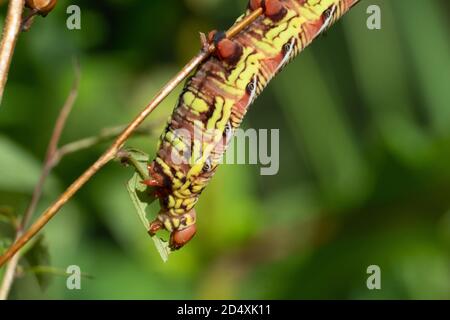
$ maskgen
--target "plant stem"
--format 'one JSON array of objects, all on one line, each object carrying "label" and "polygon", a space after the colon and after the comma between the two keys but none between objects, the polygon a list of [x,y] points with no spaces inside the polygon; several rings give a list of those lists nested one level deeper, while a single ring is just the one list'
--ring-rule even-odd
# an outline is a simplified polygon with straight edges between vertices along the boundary
[{"label": "plant stem", "polygon": [[6,83],[7,82],[8,74],[18,36],[21,30],[21,25],[22,13],[24,8],[25,0],[10,0],[7,14],[3,31],[2,39],[0,45],[0,104],[1,104]]},{"label": "plant stem", "polygon": [[[53,157],[54,167],[60,162],[62,158],[70,154],[83,150],[88,149],[103,142],[109,141],[115,138],[123,131],[126,126],[123,125],[114,127],[103,129],[98,135],[85,138],[75,141],[66,144],[58,148]],[[136,129],[134,135],[138,134],[145,135],[152,134],[155,128],[155,124],[150,124],[150,125]],[[159,121],[155,121],[155,123],[159,123]]]},{"label": "plant stem", "polygon": [[[54,166],[54,156],[56,153],[58,144],[64,127],[75,102],[78,92],[80,74],[78,62],[74,62],[75,78],[72,88],[59,114],[48,146],[46,156],[41,174],[33,192],[31,200],[16,230],[16,240],[20,239],[23,234],[26,227],[36,209],[38,203],[42,195],[44,184],[51,171]],[[0,300],[6,299],[13,283],[16,270],[20,257],[17,253],[8,264],[0,289]]]}]

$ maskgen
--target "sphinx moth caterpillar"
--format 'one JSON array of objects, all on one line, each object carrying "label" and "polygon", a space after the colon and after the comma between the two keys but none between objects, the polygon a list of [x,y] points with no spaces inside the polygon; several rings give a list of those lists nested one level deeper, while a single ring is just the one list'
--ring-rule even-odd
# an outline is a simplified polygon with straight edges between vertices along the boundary
[{"label": "sphinx moth caterpillar", "polygon": [[156,157],[148,166],[150,179],[145,181],[159,200],[161,208],[156,219],[150,224],[149,233],[153,236],[159,229],[165,229],[171,233],[169,245],[172,250],[179,249],[193,237],[196,231],[196,215],[194,207],[200,195],[215,172],[235,129],[239,127],[249,107],[269,82],[282,68],[360,0],[250,0],[245,14],[239,18],[237,22],[255,10],[262,8],[263,14],[233,38],[228,40],[224,32],[211,32],[208,38],[210,42],[215,44],[216,52],[200,65],[192,77],[186,81],[183,91],[159,141]]}]

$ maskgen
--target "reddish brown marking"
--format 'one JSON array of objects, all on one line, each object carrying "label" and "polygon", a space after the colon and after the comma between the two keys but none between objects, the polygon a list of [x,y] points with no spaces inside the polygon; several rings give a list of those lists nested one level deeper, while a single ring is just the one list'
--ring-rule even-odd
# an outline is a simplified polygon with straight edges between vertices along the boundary
[{"label": "reddish brown marking", "polygon": [[157,231],[161,230],[163,227],[162,222],[158,220],[155,220],[150,224],[148,232],[150,236],[154,236],[155,235]]},{"label": "reddish brown marking", "polygon": [[280,53],[275,56],[275,57],[269,59],[265,59],[261,61],[261,65],[262,64],[271,72],[268,74],[274,74],[279,68],[279,66],[284,57],[284,55],[281,51]]},{"label": "reddish brown marking", "polygon": [[264,4],[265,10],[265,15],[267,16],[274,21],[278,21],[282,19],[286,14],[287,10],[280,1],[281,0],[266,0]]},{"label": "reddish brown marking", "polygon": [[209,43],[212,43],[214,39],[215,35],[217,32],[217,30],[213,30],[209,32],[208,35],[207,40],[208,38]]},{"label": "reddish brown marking", "polygon": [[155,197],[156,198],[160,199],[164,197],[167,192],[163,189],[158,188],[156,189],[155,189],[149,194]]},{"label": "reddish brown marking", "polygon": [[169,247],[173,250],[177,250],[184,246],[185,244],[191,240],[196,233],[196,225],[195,223],[182,230],[176,230],[171,233]]},{"label": "reddish brown marking", "polygon": [[322,19],[321,19],[314,22],[309,22],[305,23],[303,29],[307,40],[308,38],[310,43],[317,35],[323,24]]},{"label": "reddish brown marking", "polygon": [[247,92],[233,107],[232,109],[232,113],[241,120],[244,116],[246,114],[249,102],[250,96]]},{"label": "reddish brown marking", "polygon": [[162,187],[165,185],[164,182],[164,176],[156,171],[154,166],[154,162],[151,162],[148,166],[148,170],[150,177],[151,178],[143,181],[141,181],[145,184],[152,187]]},{"label": "reddish brown marking", "polygon": [[249,3],[249,9],[253,11],[257,9],[262,7],[263,3],[263,0],[250,0]]},{"label": "reddish brown marking", "polygon": [[241,46],[237,43],[231,40],[225,38],[220,41],[217,46],[217,51],[219,58],[231,64],[236,63],[239,59],[241,55],[243,50]]},{"label": "reddish brown marking", "polygon": [[153,179],[146,179],[148,180],[143,180],[142,183],[148,186],[153,187],[162,187],[163,185],[159,180]]}]

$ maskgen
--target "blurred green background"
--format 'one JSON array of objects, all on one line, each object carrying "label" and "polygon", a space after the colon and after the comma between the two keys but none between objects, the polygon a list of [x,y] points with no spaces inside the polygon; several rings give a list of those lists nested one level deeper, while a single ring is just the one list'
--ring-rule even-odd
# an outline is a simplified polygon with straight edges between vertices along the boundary
[{"label": "blurred green background", "polygon": [[[82,290],[67,290],[65,276],[51,275],[48,287],[42,291],[34,274],[28,273],[25,260],[9,298],[94,299],[308,298],[377,299],[381,298],[430,299],[449,299],[450,293],[450,3],[444,0],[365,0],[286,68],[270,85],[252,107],[244,122],[244,128],[280,128],[280,172],[274,176],[260,176],[258,165],[222,165],[198,203],[198,233],[190,244],[163,263],[135,213],[124,185],[133,172],[113,162],[91,180],[45,229],[44,243],[48,246],[51,266],[63,272],[70,265],[77,265],[92,278],[82,278]],[[20,36],[0,112],[0,209],[21,214],[25,209],[38,176],[55,119],[69,91],[74,77],[72,57],[79,57],[82,74],[79,96],[62,137],[62,144],[97,134],[104,128],[125,124],[137,114],[156,92],[199,48],[199,32],[227,28],[245,8],[246,0],[129,0],[77,1],[82,13],[81,30],[68,30],[66,8],[73,2],[61,0],[48,18],[38,18],[29,32]],[[50,178],[35,216],[44,210],[108,145],[103,144],[63,159]],[[382,11],[382,29],[371,31],[366,28],[367,6],[378,3]],[[366,286],[367,267],[373,263],[381,267],[382,290],[369,291]],[[126,144],[153,153],[162,124],[161,120],[153,137],[135,137]],[[146,122],[151,123],[170,115],[180,91],[179,87]],[[8,245],[8,227],[2,226],[0,245]],[[1,8],[2,26],[7,4],[2,0]]]}]

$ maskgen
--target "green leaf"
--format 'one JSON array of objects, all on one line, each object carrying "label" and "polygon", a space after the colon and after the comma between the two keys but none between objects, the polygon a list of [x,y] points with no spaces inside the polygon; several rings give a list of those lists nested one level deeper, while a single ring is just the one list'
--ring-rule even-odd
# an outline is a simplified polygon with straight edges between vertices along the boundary
[{"label": "green leaf", "polygon": [[144,167],[145,169],[149,160],[149,155],[146,153],[140,150],[133,148],[126,148],[125,151],[129,154],[130,158],[132,158],[143,165]]},{"label": "green leaf", "polygon": [[[24,255],[25,260],[28,262],[30,268],[32,269],[38,266],[46,265],[50,265],[50,257],[47,245],[44,242],[44,236],[40,235]],[[49,286],[50,280],[49,273],[35,273],[36,278],[41,289],[44,290]]]},{"label": "green leaf", "polygon": [[[126,161],[135,168],[136,171],[131,179],[127,182],[127,190],[129,194],[140,220],[148,232],[150,223],[147,217],[146,208],[157,198],[151,196],[147,186],[141,181],[149,177],[146,175],[147,169],[147,165],[149,157],[144,153],[140,151],[131,149],[127,149]],[[171,252],[167,242],[154,235],[152,238],[158,252],[165,263],[168,259],[168,256]]]},{"label": "green leaf", "polygon": [[171,254],[171,250],[169,247],[169,243],[156,236],[152,236],[153,241],[163,261],[163,262],[167,262],[169,257],[170,252]]},{"label": "green leaf", "polygon": [[17,217],[15,211],[12,207],[6,206],[0,206],[0,222],[4,222],[13,226],[14,227],[16,227],[18,222],[17,221]]},{"label": "green leaf", "polygon": [[131,199],[135,207],[139,217],[144,226],[147,231],[150,224],[146,216],[146,209],[149,203],[142,201],[142,199],[138,193],[144,193],[146,186],[141,183],[141,179],[137,173],[135,173],[132,178],[128,181],[127,185],[127,189]]},{"label": "green leaf", "polygon": [[[42,169],[42,164],[37,160],[27,151],[5,136],[0,135],[0,190],[7,190],[10,192],[31,193],[37,181]],[[58,189],[58,182],[50,175],[44,188],[44,193],[53,192]]]},{"label": "green leaf", "polygon": [[139,150],[131,148],[125,148],[127,149],[122,149],[119,153],[117,157],[119,161],[126,165],[132,166],[142,179],[149,179],[147,166],[149,159],[149,155]]}]

